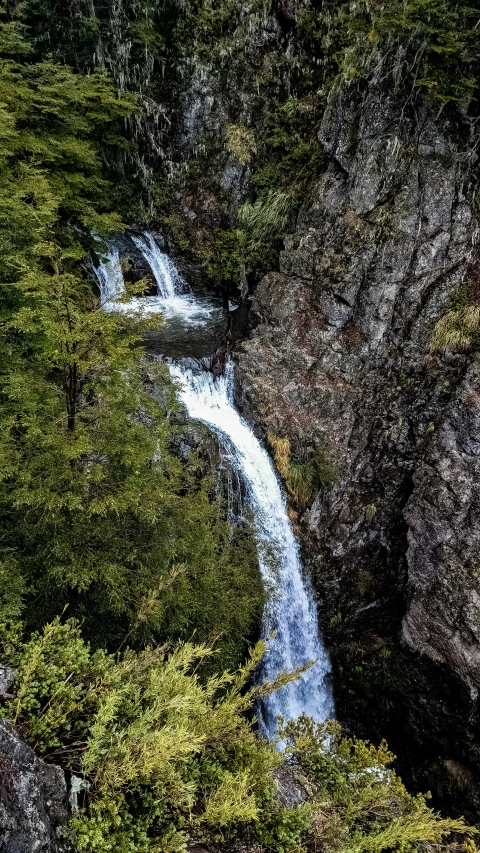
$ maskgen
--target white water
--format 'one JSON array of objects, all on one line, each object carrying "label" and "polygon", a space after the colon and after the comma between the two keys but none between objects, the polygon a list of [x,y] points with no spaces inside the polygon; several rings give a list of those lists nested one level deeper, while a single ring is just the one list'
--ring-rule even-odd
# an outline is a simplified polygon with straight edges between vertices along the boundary
[{"label": "white water", "polygon": [[108,252],[95,270],[96,277],[99,285],[102,308],[109,311],[119,307],[116,301],[124,296],[125,292],[125,283],[118,250],[110,247]]},{"label": "white water", "polygon": [[165,254],[160,251],[153,237],[148,232],[140,235],[132,235],[132,240],[143,255],[147,261],[153,273],[157,284],[158,296],[164,300],[172,299],[182,293],[186,289],[184,283],[171,259]]},{"label": "white water", "polygon": [[233,464],[244,479],[255,521],[260,568],[267,591],[270,595],[263,618],[262,635],[266,640],[273,633],[262,667],[262,675],[271,679],[286,671],[292,671],[314,660],[314,665],[302,675],[300,680],[288,685],[266,699],[259,710],[259,722],[262,733],[271,739],[276,735],[277,718],[280,714],[287,722],[304,713],[319,722],[333,716],[334,710],[328,679],[330,664],[319,637],[316,607],[312,594],[304,579],[298,549],[287,513],[286,501],[269,455],[236,410],[233,401],[233,364],[229,362],[224,376],[216,379],[209,371],[194,371],[179,364],[170,366],[171,374],[180,384],[179,396],[192,418],[202,421],[218,434]]},{"label": "white water", "polygon": [[[303,575],[298,548],[287,513],[286,501],[270,457],[236,409],[233,400],[233,364],[228,361],[225,375],[215,379],[212,373],[177,362],[169,366],[172,376],[179,384],[178,394],[192,418],[200,420],[216,432],[234,468],[245,482],[249,503],[254,515],[260,570],[269,598],[263,618],[262,635],[268,642],[268,651],[262,664],[261,676],[272,680],[283,671],[292,671],[311,662],[315,662],[299,679],[267,698],[259,709],[259,728],[266,737],[273,739],[277,731],[277,719],[280,714],[286,722],[297,718],[303,713],[320,722],[335,714],[329,683],[330,663],[319,636],[316,606],[311,589]],[[150,234],[131,237],[148,262],[157,283],[158,295],[117,302],[126,292],[118,251],[112,248],[96,270],[103,306],[108,310],[137,311],[149,313],[158,311],[181,317],[186,324],[199,325],[208,320],[208,309],[191,294],[182,292],[185,286],[169,257],[162,253]]]},{"label": "white water", "polygon": [[167,320],[180,317],[185,324],[206,325],[217,309],[210,300],[195,298],[188,290],[171,259],[161,251],[151,234],[145,232],[140,235],[132,234],[131,239],[142,254],[149,265],[157,286],[157,295],[153,296],[125,298],[126,288],[118,249],[110,247],[94,271],[99,285],[102,307],[109,311],[119,311],[130,314],[135,313],[145,316],[161,313]]}]

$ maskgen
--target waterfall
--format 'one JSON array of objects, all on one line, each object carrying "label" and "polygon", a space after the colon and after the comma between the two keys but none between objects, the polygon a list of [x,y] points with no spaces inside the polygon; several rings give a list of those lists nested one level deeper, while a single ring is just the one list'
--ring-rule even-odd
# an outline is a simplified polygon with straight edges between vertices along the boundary
[{"label": "waterfall", "polygon": [[157,286],[158,296],[164,299],[170,299],[181,294],[184,289],[184,284],[175,266],[169,257],[165,254],[161,252],[152,235],[147,232],[140,235],[131,234],[131,239],[147,261],[153,273]]},{"label": "waterfall", "polygon": [[109,311],[118,308],[115,302],[125,294],[125,286],[123,273],[120,260],[119,251],[115,248],[109,247],[108,252],[100,262],[99,266],[94,270],[98,282],[102,308]]},{"label": "waterfall", "polygon": [[161,313],[167,319],[181,319],[182,323],[197,326],[208,323],[214,314],[218,312],[218,307],[210,299],[194,297],[188,290],[183,280],[168,255],[161,251],[153,236],[146,231],[140,234],[130,233],[129,237],[146,261],[154,277],[157,287],[157,296],[134,297],[126,301],[117,301],[125,295],[125,284],[119,251],[116,247],[114,239],[107,247],[107,251],[100,259],[98,266],[93,268],[99,287],[102,307],[110,311],[114,310],[126,313],[139,313],[145,316]]},{"label": "waterfall", "polygon": [[[209,371],[192,368],[190,360],[171,362],[170,369],[172,376],[178,383],[178,394],[192,418],[203,422],[216,432],[233,469],[245,485],[248,500],[254,519],[260,569],[268,598],[263,618],[262,635],[268,642],[268,650],[262,662],[261,676],[271,680],[282,672],[295,670],[311,662],[315,662],[300,678],[264,700],[259,709],[259,723],[262,734],[272,740],[276,735],[278,715],[286,721],[296,719],[303,713],[319,722],[333,715],[334,711],[329,682],[330,664],[319,635],[316,606],[312,590],[303,575],[298,546],[287,513],[286,499],[268,453],[236,410],[233,399],[234,364],[229,360],[224,377],[215,378]],[[157,297],[133,297],[128,301],[116,301],[126,293],[119,252],[113,243],[95,271],[104,309],[146,313],[162,312],[171,323],[175,333],[179,335],[179,323],[188,329],[184,354],[191,355],[195,328],[210,323],[218,309],[209,301],[185,292],[185,285],[170,258],[161,251],[152,235],[146,232],[142,234],[130,234],[130,238],[146,260],[157,283]]]},{"label": "waterfall", "polygon": [[334,715],[333,702],[329,685],[330,663],[319,636],[316,607],[312,592],[303,575],[298,548],[287,513],[286,500],[268,453],[236,410],[233,400],[233,363],[229,361],[224,377],[215,378],[211,373],[176,364],[170,366],[171,374],[179,382],[179,396],[192,418],[202,421],[216,432],[234,468],[239,471],[246,485],[250,505],[254,516],[261,574],[269,597],[263,618],[262,635],[266,640],[273,632],[276,636],[270,641],[262,666],[262,675],[272,680],[283,670],[292,671],[311,661],[316,661],[298,681],[288,685],[266,699],[259,709],[259,727],[266,737],[273,738],[277,730],[277,718],[280,714],[287,722],[304,713],[319,722]]}]

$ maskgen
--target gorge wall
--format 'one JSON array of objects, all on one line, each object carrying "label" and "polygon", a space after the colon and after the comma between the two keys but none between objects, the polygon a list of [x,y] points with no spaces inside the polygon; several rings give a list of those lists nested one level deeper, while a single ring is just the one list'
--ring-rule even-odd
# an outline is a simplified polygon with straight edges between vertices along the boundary
[{"label": "gorge wall", "polygon": [[328,156],[328,166],[305,200],[294,233],[287,237],[278,272],[265,276],[254,293],[252,334],[237,353],[243,409],[267,432],[288,437],[298,457],[314,448],[328,452],[337,469],[337,485],[322,492],[297,520],[318,592],[323,626],[332,655],[338,716],[354,730],[370,737],[384,734],[401,757],[402,773],[450,804],[465,797],[478,806],[476,758],[480,622],[478,574],[475,557],[479,543],[478,498],[479,375],[476,359],[454,351],[447,355],[428,351],[431,333],[461,286],[475,289],[477,229],[469,200],[467,169],[454,142],[424,103],[411,102],[374,79],[369,86],[344,86],[331,99],[319,129],[319,140]]}]

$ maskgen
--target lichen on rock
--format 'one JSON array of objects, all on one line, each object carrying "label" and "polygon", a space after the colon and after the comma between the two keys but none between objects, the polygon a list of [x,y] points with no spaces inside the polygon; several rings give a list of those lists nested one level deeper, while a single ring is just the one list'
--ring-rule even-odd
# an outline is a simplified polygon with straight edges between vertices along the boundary
[{"label": "lichen on rock", "polygon": [[6,720],[0,720],[0,849],[6,853],[69,853],[72,849],[67,823],[69,818],[67,783],[63,769],[46,763],[36,756],[32,749],[20,738],[12,723]]}]

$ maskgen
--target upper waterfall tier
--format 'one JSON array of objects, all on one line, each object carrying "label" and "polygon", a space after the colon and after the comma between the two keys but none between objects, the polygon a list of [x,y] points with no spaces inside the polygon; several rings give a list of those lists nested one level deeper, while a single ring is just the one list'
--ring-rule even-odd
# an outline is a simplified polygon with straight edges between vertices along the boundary
[{"label": "upper waterfall tier", "polygon": [[120,254],[114,240],[100,257],[99,265],[94,270],[99,286],[102,304],[105,310],[123,311],[128,313],[137,312],[143,315],[162,313],[166,319],[173,317],[180,318],[184,323],[199,324],[207,324],[219,307],[215,300],[196,297],[191,293],[168,255],[162,252],[151,234],[145,232],[141,234],[130,233],[129,238],[146,261],[156,283],[157,292],[155,296],[136,296],[125,300],[126,289]]}]

